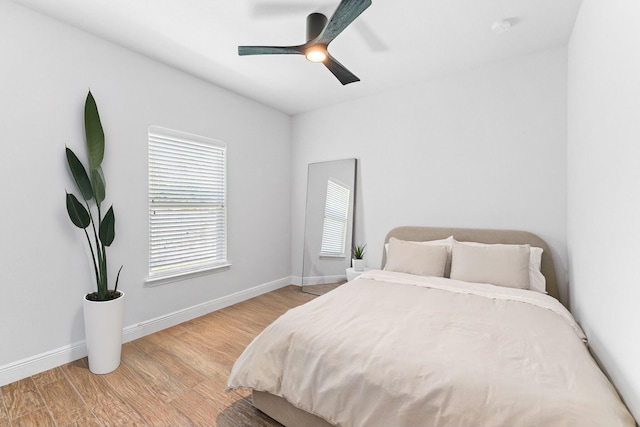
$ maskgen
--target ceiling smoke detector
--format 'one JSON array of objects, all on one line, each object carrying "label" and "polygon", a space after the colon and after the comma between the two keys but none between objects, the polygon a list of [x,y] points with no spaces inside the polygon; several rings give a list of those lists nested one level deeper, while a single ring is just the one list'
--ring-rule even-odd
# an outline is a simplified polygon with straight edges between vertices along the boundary
[{"label": "ceiling smoke detector", "polygon": [[510,20],[500,20],[502,21],[497,21],[492,25],[491,29],[494,34],[501,34],[507,31],[511,28],[511,24]]}]

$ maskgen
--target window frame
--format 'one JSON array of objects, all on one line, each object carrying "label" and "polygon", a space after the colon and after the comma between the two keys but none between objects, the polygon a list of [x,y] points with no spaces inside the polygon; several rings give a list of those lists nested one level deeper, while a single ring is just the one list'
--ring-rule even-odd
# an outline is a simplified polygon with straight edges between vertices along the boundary
[{"label": "window frame", "polygon": [[[336,258],[343,259],[347,257],[346,239],[349,226],[350,201],[352,196],[350,187],[339,180],[330,176],[327,181],[323,219],[323,225],[321,239],[320,258],[325,259]],[[332,227],[328,221],[340,222],[341,228],[341,234],[340,238],[341,244],[341,252],[324,252],[325,243],[331,247],[331,239],[325,240],[325,236],[336,237],[330,230]],[[331,203],[335,202],[337,197],[343,198],[346,192],[346,204],[339,206],[340,210],[340,215],[334,215],[338,207]],[[334,188],[333,195],[331,189],[332,185],[338,189],[337,193]],[[344,216],[342,211],[344,208]],[[341,192],[344,194],[339,194]]]},{"label": "window frame", "polygon": [[[149,287],[191,278],[229,269],[231,264],[228,258],[228,204],[227,183],[228,179],[227,160],[227,144],[215,139],[157,126],[148,126],[148,188],[148,250],[147,277],[144,283]],[[222,217],[215,216],[223,221],[223,234],[222,240],[223,248],[223,257],[218,261],[211,263],[203,263],[189,267],[180,267],[168,268],[163,271],[152,271],[153,256],[152,252],[153,248],[152,241],[154,234],[152,230],[153,211],[158,210],[153,205],[152,176],[154,172],[152,155],[153,151],[152,144],[162,144],[158,139],[165,139],[172,142],[185,142],[194,147],[201,145],[209,146],[222,151],[222,198]],[[215,186],[219,185],[219,181],[213,184]],[[214,237],[218,241],[219,237]],[[200,230],[205,229],[201,226]],[[155,137],[156,141],[152,141]]]}]

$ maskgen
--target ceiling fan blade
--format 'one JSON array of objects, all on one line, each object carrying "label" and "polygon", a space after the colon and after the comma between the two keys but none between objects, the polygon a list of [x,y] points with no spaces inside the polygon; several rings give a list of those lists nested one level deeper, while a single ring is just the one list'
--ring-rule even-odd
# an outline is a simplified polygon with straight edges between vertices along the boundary
[{"label": "ceiling fan blade", "polygon": [[345,67],[334,58],[330,55],[328,55],[326,60],[323,63],[340,82],[344,85],[355,82],[360,81],[360,79],[352,73]]},{"label": "ceiling fan blade", "polygon": [[238,53],[240,56],[251,55],[259,55],[282,54],[304,54],[303,44],[298,46],[281,46],[283,47],[275,46],[238,46]]},{"label": "ceiling fan blade", "polygon": [[372,4],[372,0],[342,0],[322,32],[314,42],[327,45],[335,38],[365,10]]}]

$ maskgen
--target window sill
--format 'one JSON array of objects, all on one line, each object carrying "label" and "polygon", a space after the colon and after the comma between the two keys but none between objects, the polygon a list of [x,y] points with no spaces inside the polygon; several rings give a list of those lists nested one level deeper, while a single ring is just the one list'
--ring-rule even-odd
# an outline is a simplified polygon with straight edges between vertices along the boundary
[{"label": "window sill", "polygon": [[232,264],[228,263],[213,267],[209,267],[197,270],[181,272],[169,275],[165,275],[152,277],[148,277],[145,281],[145,287],[151,287],[158,286],[178,281],[187,280],[192,278],[229,270]]},{"label": "window sill", "polygon": [[318,257],[321,259],[328,260],[342,260],[346,259],[346,256],[342,255],[332,255],[322,254]]}]

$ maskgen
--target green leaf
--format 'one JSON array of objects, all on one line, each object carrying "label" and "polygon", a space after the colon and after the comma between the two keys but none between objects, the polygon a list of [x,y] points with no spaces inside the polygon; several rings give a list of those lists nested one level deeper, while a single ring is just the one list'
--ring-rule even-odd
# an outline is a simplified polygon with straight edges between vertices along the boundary
[{"label": "green leaf", "polygon": [[89,166],[92,171],[100,167],[104,156],[105,141],[104,134],[99,115],[96,103],[90,91],[89,92],[86,99],[84,112],[85,126],[86,142],[89,155]]},{"label": "green leaf", "polygon": [[96,168],[91,171],[92,182],[93,188],[93,193],[97,204],[100,205],[105,198],[106,190],[106,185],[103,172],[101,167]]},{"label": "green leaf", "polygon": [[72,150],[67,147],[66,150],[66,155],[69,167],[78,188],[81,192],[84,200],[91,200],[93,197],[93,192],[91,182],[84,167],[81,162]]},{"label": "green leaf", "polygon": [[103,219],[100,224],[99,230],[99,234],[100,240],[104,246],[110,246],[113,241],[115,237],[115,219],[112,205],[105,215]]},{"label": "green leaf", "polygon": [[117,292],[119,280],[120,274],[123,267],[123,264],[118,271],[115,283],[114,292]]},{"label": "green leaf", "polygon": [[89,214],[85,208],[73,194],[67,193],[66,196],[66,205],[68,214],[71,220],[78,228],[85,229],[89,226],[90,222],[90,218]]},{"label": "green leaf", "polygon": [[366,244],[362,245],[354,245],[352,252],[353,252],[353,257],[356,259],[363,259],[365,252]]}]

